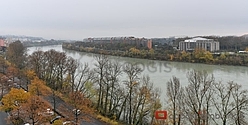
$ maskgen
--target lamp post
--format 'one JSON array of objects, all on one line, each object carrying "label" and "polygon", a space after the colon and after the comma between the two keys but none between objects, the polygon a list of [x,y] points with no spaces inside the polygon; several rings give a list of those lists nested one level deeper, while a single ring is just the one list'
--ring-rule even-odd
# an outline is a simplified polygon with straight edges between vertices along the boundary
[{"label": "lamp post", "polygon": [[78,109],[73,109],[73,111],[75,115],[75,121],[77,125],[78,123],[78,116],[79,116],[81,111]]},{"label": "lamp post", "polygon": [[15,101],[15,106],[17,107],[17,111],[18,115],[17,113],[17,117],[19,120],[19,106],[20,106],[18,102],[19,101]]}]

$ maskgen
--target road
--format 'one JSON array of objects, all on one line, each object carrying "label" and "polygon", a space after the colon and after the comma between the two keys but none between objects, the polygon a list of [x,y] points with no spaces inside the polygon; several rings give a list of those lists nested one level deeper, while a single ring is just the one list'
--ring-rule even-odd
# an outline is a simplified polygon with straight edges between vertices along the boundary
[{"label": "road", "polygon": [[13,125],[11,124],[7,124],[6,118],[8,117],[7,113],[1,111],[0,114],[0,125]]},{"label": "road", "polygon": [[[50,95],[43,98],[48,101],[51,105],[52,107],[54,103],[54,99],[55,99],[56,109],[56,114],[57,112],[59,116],[60,115],[64,117],[65,117],[69,116],[67,115],[72,116],[68,114],[72,113],[74,112],[72,112],[74,108],[70,105],[66,103],[65,102],[65,101],[60,98],[61,97],[55,96]],[[90,121],[85,121],[81,122],[81,125],[107,125],[107,124],[95,118],[91,117],[89,116],[91,115],[84,114],[84,115],[89,117],[90,119]],[[72,115],[73,117],[73,114]]]}]

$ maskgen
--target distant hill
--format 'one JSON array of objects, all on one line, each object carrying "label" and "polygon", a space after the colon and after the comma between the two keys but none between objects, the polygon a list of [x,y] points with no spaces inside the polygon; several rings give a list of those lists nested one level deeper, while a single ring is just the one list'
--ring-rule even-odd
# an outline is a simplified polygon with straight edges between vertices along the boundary
[{"label": "distant hill", "polygon": [[248,39],[248,34],[245,34],[240,37],[245,37],[243,38]]}]

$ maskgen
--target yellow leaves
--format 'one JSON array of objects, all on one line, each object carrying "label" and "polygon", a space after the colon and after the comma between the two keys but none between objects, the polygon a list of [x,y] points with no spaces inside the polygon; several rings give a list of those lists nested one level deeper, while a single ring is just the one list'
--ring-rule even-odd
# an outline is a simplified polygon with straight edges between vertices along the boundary
[{"label": "yellow leaves", "polygon": [[172,54],[170,54],[170,60],[173,61],[174,57],[174,55]]},{"label": "yellow leaves", "polygon": [[20,105],[21,104],[26,102],[30,96],[30,94],[22,89],[20,89],[12,88],[9,93],[5,95],[2,99],[2,103],[5,104],[1,106],[1,109],[5,111],[10,111],[19,107]]},{"label": "yellow leaves", "polygon": [[198,49],[200,48],[196,49],[195,49],[193,53],[195,59],[198,60],[200,61],[198,62],[210,62],[214,60],[213,56],[210,52],[203,49]]},{"label": "yellow leaves", "polygon": [[182,51],[181,53],[181,57],[183,61],[189,61],[190,59],[190,53],[186,52],[187,51]]},{"label": "yellow leaves", "polygon": [[31,80],[33,80],[36,76],[36,74],[34,70],[27,70],[26,73],[27,77]]},{"label": "yellow leaves", "polygon": [[2,101],[3,105],[1,106],[1,110],[3,110],[7,112],[11,111],[13,115],[14,114],[18,114],[18,116],[15,115],[11,116],[10,115],[11,119],[21,118],[22,119],[26,119],[27,117],[36,121],[41,121],[45,120],[43,119],[45,115],[43,115],[47,110],[50,106],[48,102],[44,100],[40,97],[35,95],[35,96],[30,95],[30,93],[25,91],[22,89],[20,89],[12,88],[9,93],[4,96],[1,101]]},{"label": "yellow leaves", "polygon": [[63,125],[63,124],[62,120],[55,120],[53,124],[54,125]]},{"label": "yellow leaves", "polygon": [[149,48],[149,54],[152,55],[156,52],[153,51],[155,50],[151,48],[150,50]]},{"label": "yellow leaves", "polygon": [[46,120],[45,117],[47,117],[47,109],[51,109],[49,103],[40,97],[38,96],[33,95],[35,96],[30,96],[30,97],[27,101],[27,102],[22,104],[21,107],[20,116],[21,114],[22,119],[25,119],[25,117],[30,117],[28,118],[33,119],[33,123],[38,121],[38,123],[42,123]]},{"label": "yellow leaves", "polygon": [[208,51],[206,51],[205,54],[206,60],[207,62],[212,61],[214,60],[213,55]]},{"label": "yellow leaves", "polygon": [[118,125],[119,123],[114,120],[112,120],[108,118],[101,115],[97,115],[97,119],[98,119],[107,123],[111,125]]},{"label": "yellow leaves", "polygon": [[44,81],[39,79],[38,77],[34,77],[33,81],[32,79],[30,86],[29,84],[29,92],[33,95],[47,95],[53,92],[51,90],[48,86],[47,87]]},{"label": "yellow leaves", "polygon": [[248,53],[248,47],[246,47],[245,51],[247,51]]},{"label": "yellow leaves", "polygon": [[84,96],[81,92],[77,91],[75,92],[70,93],[69,98],[69,103],[73,105],[74,107],[79,109],[84,112],[91,113],[93,112],[91,108],[90,109],[91,102],[88,98],[84,97]]},{"label": "yellow leaves", "polygon": [[226,56],[223,52],[220,56],[221,61],[222,60],[226,59]]},{"label": "yellow leaves", "polygon": [[18,69],[13,66],[9,66],[7,69],[7,74],[10,76],[14,76],[18,74]]},{"label": "yellow leaves", "polygon": [[35,95],[31,96],[30,97],[27,101],[28,102],[23,105],[24,107],[26,104],[26,108],[33,110],[35,110],[39,111],[38,113],[37,111],[37,115],[39,112],[44,112],[47,111],[48,108],[50,108],[50,106],[47,101],[46,101],[40,97]]},{"label": "yellow leaves", "polygon": [[140,54],[140,50],[133,47],[129,49],[130,53],[134,55],[139,55]]}]

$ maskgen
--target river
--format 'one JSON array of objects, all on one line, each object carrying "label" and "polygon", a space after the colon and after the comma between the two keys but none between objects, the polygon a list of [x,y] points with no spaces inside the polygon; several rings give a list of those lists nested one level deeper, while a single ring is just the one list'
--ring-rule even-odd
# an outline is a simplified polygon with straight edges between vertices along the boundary
[{"label": "river", "polygon": [[[244,89],[248,89],[248,82],[247,78],[248,74],[248,67],[238,66],[211,65],[194,63],[175,62],[154,60],[140,59],[123,57],[109,56],[109,59],[113,61],[117,61],[124,64],[125,63],[138,63],[142,69],[143,70],[142,74],[145,75],[149,75],[151,79],[151,80],[154,84],[154,86],[159,88],[162,90],[161,101],[164,102],[166,91],[165,93],[166,86],[166,82],[168,81],[174,76],[178,77],[182,85],[187,85],[188,80],[186,75],[188,71],[195,69],[196,70],[206,70],[209,74],[213,74],[215,78],[216,83],[217,82],[222,81],[220,82],[226,83],[230,81],[234,81],[234,82],[242,85]],[[91,68],[95,67],[94,66],[95,61],[93,57],[96,54],[80,52],[70,50],[62,49],[62,45],[55,45],[53,46],[31,47],[28,48],[28,54],[32,54],[31,53],[37,50],[41,50],[46,51],[52,49],[57,50],[55,51],[65,52],[67,56],[70,56],[82,63],[88,63]]]}]

